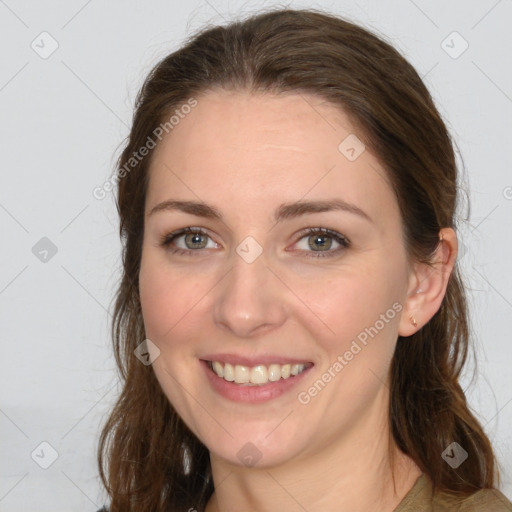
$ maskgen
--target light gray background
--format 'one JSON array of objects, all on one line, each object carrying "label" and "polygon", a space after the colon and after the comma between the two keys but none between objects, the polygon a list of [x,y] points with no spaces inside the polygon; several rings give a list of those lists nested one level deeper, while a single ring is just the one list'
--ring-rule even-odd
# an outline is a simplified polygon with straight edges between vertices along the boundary
[{"label": "light gray background", "polygon": [[[112,196],[97,201],[91,192],[111,175],[120,143],[127,134],[135,95],[147,71],[163,56],[180,45],[184,37],[208,22],[223,22],[240,12],[253,12],[276,3],[215,0],[192,1],[187,4],[158,0],[140,2],[83,0],[45,2],[0,0],[0,90],[2,162],[0,196],[0,318],[2,329],[0,412],[0,511],[95,511],[107,498],[100,488],[95,459],[99,428],[118,391],[109,337],[111,302],[119,274],[120,254],[117,218]],[[467,391],[468,401],[481,418],[503,469],[502,491],[512,499],[512,397],[510,320],[512,315],[511,229],[512,225],[512,134],[511,1],[348,0],[344,1],[290,2],[293,7],[320,7],[345,16],[385,36],[401,50],[425,80],[460,149],[466,167],[471,206],[469,222],[460,226],[464,249],[461,262],[467,272],[479,364],[477,378]],[[57,254],[45,254],[37,243],[45,236],[56,246]],[[52,448],[41,443],[48,442],[59,455],[47,470],[37,464],[51,461]],[[50,50],[53,38],[59,48],[45,59],[39,56]],[[464,388],[471,384],[466,374]],[[466,40],[469,46],[460,56]]]}]

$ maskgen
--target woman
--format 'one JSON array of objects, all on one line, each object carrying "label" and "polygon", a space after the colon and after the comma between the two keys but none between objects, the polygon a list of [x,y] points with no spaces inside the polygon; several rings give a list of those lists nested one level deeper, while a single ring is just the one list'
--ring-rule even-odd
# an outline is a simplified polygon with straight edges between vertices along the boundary
[{"label": "woman", "polygon": [[98,456],[101,476],[111,498],[110,511],[329,511],[512,510],[512,503],[496,488],[498,474],[491,444],[468,406],[458,379],[468,351],[469,325],[464,288],[456,262],[457,172],[451,138],[427,90],[412,66],[388,43],[348,21],[312,10],[276,10],[225,26],[206,29],[154,67],[139,93],[131,134],[118,163],[120,231],[124,242],[123,273],[115,307],[114,346],[124,388],[101,434]]}]

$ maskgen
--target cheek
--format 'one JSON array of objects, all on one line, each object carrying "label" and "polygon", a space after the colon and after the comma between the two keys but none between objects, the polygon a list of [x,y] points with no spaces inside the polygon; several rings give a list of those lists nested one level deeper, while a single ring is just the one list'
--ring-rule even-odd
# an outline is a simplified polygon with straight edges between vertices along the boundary
[{"label": "cheek", "polygon": [[199,278],[197,274],[171,267],[160,253],[150,249],[142,256],[139,280],[139,285],[142,314],[147,337],[156,343],[162,352],[169,354],[176,350],[192,350],[194,345],[193,340],[197,338],[195,331],[198,325],[197,318],[205,318],[205,305],[207,301],[202,300],[208,292],[212,285],[208,280]]},{"label": "cheek", "polygon": [[394,301],[395,292],[388,281],[377,281],[374,274],[354,273],[346,274],[336,279],[330,279],[323,284],[304,287],[300,294],[307,298],[306,302],[311,309],[325,325],[325,331],[338,339],[345,339],[356,335],[367,326],[372,325],[379,319],[380,314],[385,314],[387,310],[391,308]]},{"label": "cheek", "polygon": [[353,418],[364,412],[375,399],[386,381],[396,342],[401,305],[395,300],[396,296],[393,282],[389,279],[376,281],[376,274],[365,273],[332,280],[322,294],[318,289],[308,289],[308,304],[313,304],[311,308],[323,322],[324,328],[315,331],[315,341],[321,348],[322,357],[318,371],[304,385],[300,390],[299,403],[308,403],[319,411],[326,420],[334,425],[339,425],[340,418]]},{"label": "cheek", "polygon": [[161,342],[168,337],[170,331],[184,312],[182,312],[184,302],[183,291],[176,286],[176,279],[166,271],[164,267],[157,257],[149,251],[142,259],[139,280],[139,284],[141,307],[147,337]]},{"label": "cheek", "polygon": [[155,268],[149,265],[142,265],[139,280],[140,299],[142,312],[146,334],[149,339],[155,339],[160,338],[163,332],[165,332],[164,328],[171,320],[168,315],[168,311],[172,308],[172,304],[168,304],[171,299],[171,294],[166,292],[167,289],[161,279],[158,279],[158,273]]},{"label": "cheek", "polygon": [[[388,267],[384,270],[384,265],[375,261],[371,271],[368,267],[360,271],[347,272],[335,279],[330,279],[321,286],[311,286],[301,291],[307,299],[306,303],[322,322],[315,322],[317,329],[308,328],[311,332],[315,332],[315,339],[323,353],[320,371],[322,375],[326,372],[336,375],[329,387],[331,391],[322,396],[325,400],[333,393],[340,396],[351,397],[359,397],[360,403],[366,403],[384,380],[393,355],[397,337],[401,306],[399,302],[398,286],[393,278],[393,269]],[[331,379],[330,375],[325,375],[325,379]]]}]

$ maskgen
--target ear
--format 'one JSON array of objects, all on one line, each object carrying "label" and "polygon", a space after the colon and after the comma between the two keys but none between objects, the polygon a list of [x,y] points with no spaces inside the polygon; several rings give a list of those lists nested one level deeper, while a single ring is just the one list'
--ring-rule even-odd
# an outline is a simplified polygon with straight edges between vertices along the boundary
[{"label": "ear", "polygon": [[[458,250],[458,245],[456,233],[452,228],[444,228],[439,231],[440,239],[434,255],[433,267],[420,263],[416,263],[410,275],[407,295],[399,325],[398,334],[404,338],[415,333],[431,319],[439,309],[445,295],[449,279],[454,267]],[[417,325],[412,321],[411,317],[416,321]]]}]

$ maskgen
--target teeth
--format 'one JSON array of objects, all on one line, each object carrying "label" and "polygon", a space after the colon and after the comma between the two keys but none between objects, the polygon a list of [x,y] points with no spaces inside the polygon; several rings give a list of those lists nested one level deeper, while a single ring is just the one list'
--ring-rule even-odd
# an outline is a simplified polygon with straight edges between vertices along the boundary
[{"label": "teeth", "polygon": [[267,376],[268,374],[268,380],[274,382],[274,381],[278,381],[281,377],[281,366],[277,364],[271,364],[268,369]]},{"label": "teeth", "polygon": [[224,377],[224,369],[222,364],[216,361],[217,362],[213,362],[213,369],[218,376],[223,377]]},{"label": "teeth", "polygon": [[250,380],[250,370],[247,366],[236,365],[234,368],[234,379],[236,383],[248,383]]},{"label": "teeth", "polygon": [[269,372],[266,367],[262,365],[257,365],[259,366],[253,367],[250,371],[250,382],[254,384],[261,384],[269,382],[268,374]]},{"label": "teeth", "polygon": [[220,377],[228,381],[248,385],[257,385],[266,384],[269,382],[275,382],[281,379],[287,379],[291,376],[296,376],[306,369],[306,364],[287,364],[283,365],[277,364],[272,364],[268,366],[262,365],[258,365],[251,368],[243,365],[232,365],[228,363],[223,363],[218,361],[210,362],[210,368]]},{"label": "teeth", "polygon": [[[223,378],[228,381],[235,381],[233,365],[226,363],[223,370]],[[216,363],[219,365],[222,367],[222,363]],[[213,368],[215,372],[215,365]],[[222,375],[220,375],[216,372],[220,377]]]},{"label": "teeth", "polygon": [[291,366],[291,374],[295,376],[299,374],[298,373],[302,371],[304,367],[304,365],[295,364]]}]

